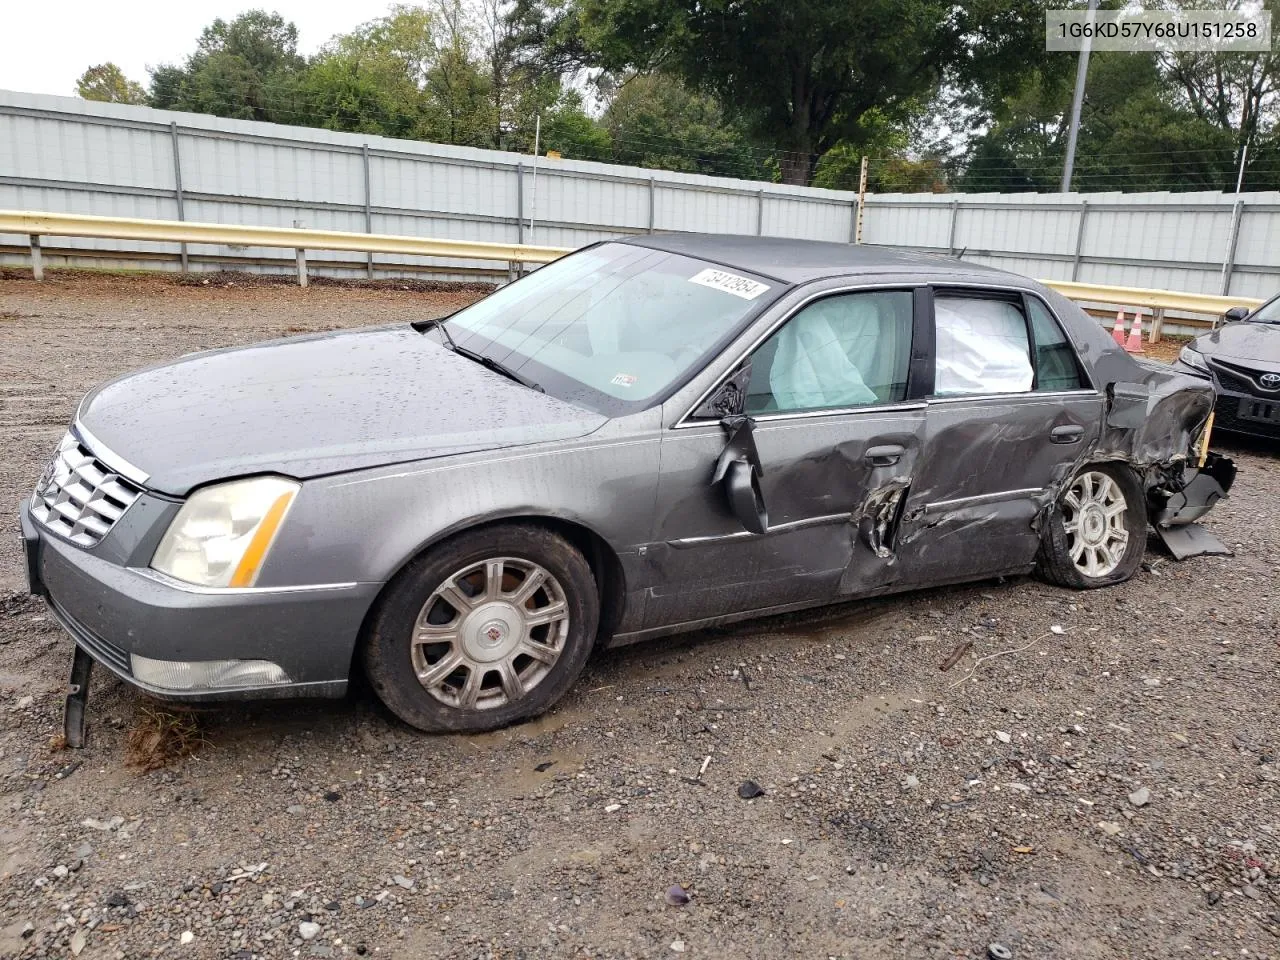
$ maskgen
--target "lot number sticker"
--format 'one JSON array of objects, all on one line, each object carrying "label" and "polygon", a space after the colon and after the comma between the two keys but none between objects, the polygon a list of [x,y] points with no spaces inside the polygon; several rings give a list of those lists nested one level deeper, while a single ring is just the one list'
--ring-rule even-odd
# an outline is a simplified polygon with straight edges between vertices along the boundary
[{"label": "lot number sticker", "polygon": [[709,268],[701,271],[689,279],[690,282],[725,292],[746,300],[753,300],[769,289],[768,285],[721,270]]}]

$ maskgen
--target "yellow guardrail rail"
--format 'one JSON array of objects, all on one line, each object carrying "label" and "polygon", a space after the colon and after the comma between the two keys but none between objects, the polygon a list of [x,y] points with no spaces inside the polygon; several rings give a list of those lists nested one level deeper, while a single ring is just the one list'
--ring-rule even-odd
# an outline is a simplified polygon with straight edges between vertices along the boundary
[{"label": "yellow guardrail rail", "polygon": [[[34,275],[41,278],[40,236],[63,236],[167,242],[291,248],[298,252],[299,283],[306,284],[305,250],[311,249],[501,261],[533,264],[550,262],[570,252],[569,248],[500,243],[453,240],[321,230],[93,216],[73,214],[0,210],[0,233],[26,234],[30,237]],[[1264,301],[1253,298],[1199,294],[1052,280],[1041,281],[1073,300],[1147,309],[1152,313],[1152,339],[1157,341],[1166,311],[1218,317],[1232,306],[1256,307]]]},{"label": "yellow guardrail rail", "polygon": [[1263,304],[1262,300],[1253,298],[1187,293],[1145,288],[1133,288],[1052,280],[1040,281],[1073,300],[1126,306],[1145,307],[1153,311],[1166,310],[1218,316],[1231,307],[1244,306],[1252,309]]},{"label": "yellow guardrail rail", "polygon": [[285,228],[93,216],[86,215],[0,210],[0,233],[26,234],[32,238],[33,267],[39,275],[39,236],[62,236],[168,242],[291,248],[299,251],[300,282],[305,283],[305,258],[300,252],[309,249],[409,255],[461,259],[495,260],[520,263],[547,263],[564,255],[569,249],[547,246],[438,239],[297,228]]}]

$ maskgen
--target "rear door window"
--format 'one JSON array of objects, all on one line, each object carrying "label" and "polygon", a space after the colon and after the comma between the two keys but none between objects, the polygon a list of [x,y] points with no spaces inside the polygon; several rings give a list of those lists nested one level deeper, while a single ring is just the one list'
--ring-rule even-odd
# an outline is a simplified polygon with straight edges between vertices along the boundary
[{"label": "rear door window", "polygon": [[1040,300],[1028,295],[1027,302],[1035,348],[1036,386],[1037,391],[1061,391],[1074,390],[1088,387],[1074,348],[1067,339],[1057,321]]},{"label": "rear door window", "polygon": [[935,394],[939,396],[983,395],[1027,392],[1032,390],[1035,376],[1032,364],[1027,324],[1019,299],[973,297],[939,293],[934,300],[935,324]]}]

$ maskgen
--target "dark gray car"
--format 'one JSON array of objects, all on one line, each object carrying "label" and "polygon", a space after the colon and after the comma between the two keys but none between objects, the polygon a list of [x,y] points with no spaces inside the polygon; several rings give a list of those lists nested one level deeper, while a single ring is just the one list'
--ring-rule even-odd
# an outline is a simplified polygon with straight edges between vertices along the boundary
[{"label": "dark gray car", "polygon": [[191,699],[342,695],[358,657],[384,702],[409,724],[432,731],[495,728],[540,713],[570,688],[592,650],[750,616],[917,588],[1036,570],[1051,582],[1080,589],[1123,582],[1140,564],[1150,521],[1166,532],[1199,517],[1232,483],[1231,462],[1195,449],[1214,398],[1207,381],[1133,360],[1072,303],[1031,280],[958,262],[839,244],[682,234],[596,244],[541,269],[442,322],[335,333],[197,354],[107,383],[89,394],[21,517],[31,583],[79,646],[73,682],[87,682],[89,658],[154,696]]},{"label": "dark gray car", "polygon": [[1187,371],[1212,378],[1218,393],[1215,421],[1217,427],[1234,432],[1280,440],[1280,297],[1275,297],[1251,313],[1243,308],[1234,308],[1226,314],[1227,323],[1210,333],[1199,337],[1183,348],[1179,358],[1179,365]]}]

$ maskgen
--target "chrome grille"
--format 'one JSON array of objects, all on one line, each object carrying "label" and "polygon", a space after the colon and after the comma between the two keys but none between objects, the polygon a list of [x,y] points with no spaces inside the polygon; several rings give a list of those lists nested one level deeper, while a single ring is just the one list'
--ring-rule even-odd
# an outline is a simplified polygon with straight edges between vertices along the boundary
[{"label": "chrome grille", "polygon": [[38,482],[31,503],[31,511],[36,520],[54,532],[83,547],[95,546],[142,493],[138,486],[114,472],[87,449],[72,432],[68,432],[61,441],[53,460]]}]

